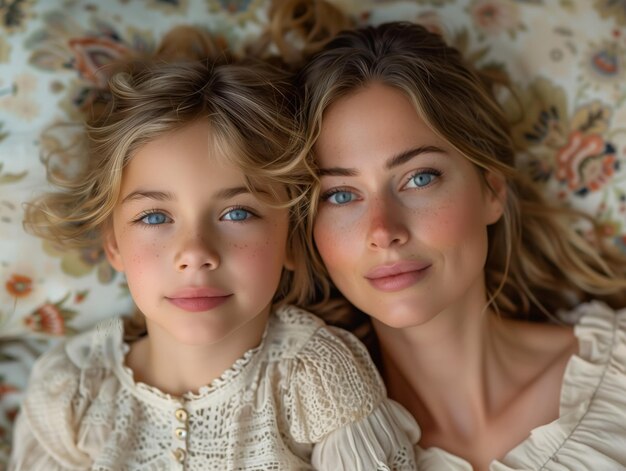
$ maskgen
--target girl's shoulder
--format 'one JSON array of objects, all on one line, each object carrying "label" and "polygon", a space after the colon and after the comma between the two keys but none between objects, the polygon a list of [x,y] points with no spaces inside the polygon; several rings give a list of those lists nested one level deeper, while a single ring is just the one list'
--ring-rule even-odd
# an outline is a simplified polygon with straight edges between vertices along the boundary
[{"label": "girl's shoulder", "polygon": [[124,345],[122,341],[122,323],[120,319],[114,319],[98,325],[94,329],[78,335],[58,344],[40,357],[34,364],[20,412],[20,419],[31,436],[37,437],[37,440],[57,462],[81,467],[87,458],[72,443],[81,423],[82,415],[92,401],[98,394],[104,382],[111,379],[114,362],[120,357]]},{"label": "girl's shoulder", "polygon": [[284,363],[286,375],[283,380],[285,406],[292,417],[291,432],[297,441],[315,443],[332,431],[368,416],[379,405],[386,395],[382,380],[366,349],[359,340],[347,331],[328,326],[319,318],[312,314],[294,306],[286,306],[277,310],[270,322],[266,343],[272,351],[268,358]]},{"label": "girl's shoulder", "polygon": [[[90,330],[70,338],[58,344],[40,357],[34,364],[29,383],[29,391],[43,385],[74,383],[80,383],[83,392],[89,377],[94,377],[94,373],[86,373],[86,370],[112,370],[117,363],[123,359],[124,349],[127,348],[123,342],[123,324],[121,318],[113,318],[100,323]],[[51,391],[58,388],[47,387],[46,390]]]}]

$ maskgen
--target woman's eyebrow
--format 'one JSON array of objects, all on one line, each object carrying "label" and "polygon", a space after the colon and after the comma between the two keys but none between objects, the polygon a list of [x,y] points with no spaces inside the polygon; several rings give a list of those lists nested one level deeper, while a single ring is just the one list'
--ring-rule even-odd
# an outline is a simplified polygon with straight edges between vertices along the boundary
[{"label": "woman's eyebrow", "polygon": [[385,169],[390,170],[407,162],[413,158],[421,154],[426,153],[445,153],[445,151],[437,146],[421,146],[417,147],[404,151],[389,158],[385,164]]},{"label": "woman's eyebrow", "polygon": [[[445,153],[445,151],[440,147],[428,145],[429,146],[419,146],[399,153],[389,158],[385,164],[385,169],[390,170],[407,162],[418,155],[426,153]],[[360,172],[354,168],[332,167],[330,168],[322,168],[318,169],[317,174],[319,177],[326,176],[341,176],[348,177],[357,176]]]},{"label": "woman's eyebrow", "polygon": [[356,176],[360,173],[356,169],[337,167],[330,168],[322,168],[318,169],[317,174],[319,177],[326,176]]}]

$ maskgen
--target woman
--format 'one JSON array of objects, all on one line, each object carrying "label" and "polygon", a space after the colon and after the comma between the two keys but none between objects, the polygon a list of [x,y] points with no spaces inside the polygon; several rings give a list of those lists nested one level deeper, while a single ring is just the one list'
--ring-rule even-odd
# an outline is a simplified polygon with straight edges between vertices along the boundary
[{"label": "woman", "polygon": [[[573,228],[575,223],[591,222],[575,211],[551,207],[514,167],[514,151],[507,123],[485,81],[463,62],[459,52],[422,27],[404,22],[341,33],[307,63],[300,75],[307,132],[319,178],[318,197],[311,202],[313,273],[327,273],[320,283],[327,298],[333,284],[354,306],[369,315],[377,339],[381,371],[391,397],[406,407],[419,423],[422,435],[416,447],[420,469],[492,470],[517,469],[622,469],[626,468],[626,312],[626,303],[626,259],[603,245],[599,236],[589,241]],[[572,310],[580,319],[574,327],[555,322],[559,310]]]}]

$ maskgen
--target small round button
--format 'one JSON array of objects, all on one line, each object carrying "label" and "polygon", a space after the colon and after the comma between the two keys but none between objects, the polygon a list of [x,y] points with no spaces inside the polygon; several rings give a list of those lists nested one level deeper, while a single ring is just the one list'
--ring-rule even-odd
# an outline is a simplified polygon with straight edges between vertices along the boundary
[{"label": "small round button", "polygon": [[178,449],[172,451],[172,455],[173,459],[179,463],[183,463],[186,457],[186,451],[180,448],[176,448]]},{"label": "small round button", "polygon": [[188,417],[188,414],[186,410],[181,408],[180,408],[175,411],[175,415],[178,421],[183,422],[183,423],[187,421]]},{"label": "small round button", "polygon": [[177,438],[183,440],[187,437],[187,429],[182,427],[179,427],[175,429],[174,433]]}]

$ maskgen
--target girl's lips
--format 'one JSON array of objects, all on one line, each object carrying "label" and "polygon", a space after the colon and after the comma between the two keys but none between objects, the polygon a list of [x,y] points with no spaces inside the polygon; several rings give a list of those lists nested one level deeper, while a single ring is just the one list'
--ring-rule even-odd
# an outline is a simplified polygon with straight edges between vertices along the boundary
[{"label": "girl's lips", "polygon": [[376,267],[368,272],[365,277],[372,286],[379,290],[388,292],[399,291],[404,289],[418,282],[428,275],[431,264],[425,262],[407,261],[388,265],[384,265]]},{"label": "girl's lips", "polygon": [[221,296],[214,296],[206,297],[208,296],[192,297],[166,297],[167,300],[174,305],[188,312],[202,312],[209,311],[219,306],[228,300],[233,295],[225,295]]}]

